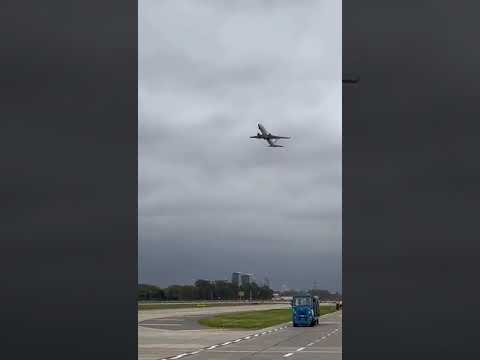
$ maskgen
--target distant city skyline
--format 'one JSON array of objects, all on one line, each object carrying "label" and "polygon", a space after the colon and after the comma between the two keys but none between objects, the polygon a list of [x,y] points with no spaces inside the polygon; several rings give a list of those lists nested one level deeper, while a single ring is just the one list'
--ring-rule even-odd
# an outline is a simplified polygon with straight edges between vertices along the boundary
[{"label": "distant city skyline", "polygon": [[[334,289],[330,289],[320,286],[313,286],[302,288],[290,288],[287,284],[283,284],[276,288],[270,287],[270,278],[266,277],[263,278],[263,282],[259,283],[259,279],[256,279],[255,274],[240,272],[236,271],[231,274],[230,278],[224,277],[217,278],[213,279],[209,278],[201,277],[194,279],[190,282],[184,283],[176,283],[161,285],[162,284],[147,283],[143,283],[145,284],[157,286],[161,287],[165,287],[176,285],[184,286],[185,285],[193,285],[198,280],[203,280],[207,281],[214,282],[222,281],[230,283],[235,283],[233,278],[233,274],[246,274],[251,275],[254,282],[259,286],[268,285],[272,290],[279,291],[302,291],[315,289],[324,291],[328,291],[333,294],[334,293],[341,293],[341,291]],[[240,278],[239,281],[240,284]]]}]

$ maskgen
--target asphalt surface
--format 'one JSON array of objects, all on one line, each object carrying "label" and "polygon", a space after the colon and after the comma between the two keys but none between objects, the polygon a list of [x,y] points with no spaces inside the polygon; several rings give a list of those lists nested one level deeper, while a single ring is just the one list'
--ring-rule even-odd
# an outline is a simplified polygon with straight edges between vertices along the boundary
[{"label": "asphalt surface", "polygon": [[182,330],[189,330],[208,329],[208,327],[199,324],[198,321],[206,316],[204,315],[197,315],[195,316],[181,316],[149,319],[139,322],[139,326],[147,328],[163,330],[179,331]]},{"label": "asphalt surface", "polygon": [[242,305],[213,307],[201,307],[197,308],[193,307],[192,308],[168,309],[142,310],[138,312],[138,319],[139,323],[145,320],[172,317],[196,315],[207,315],[205,316],[227,313],[256,310],[267,310],[274,309],[291,308],[288,303],[281,304],[275,303],[270,304],[248,305]]},{"label": "asphalt surface", "polygon": [[[178,331],[177,334],[183,333],[191,336],[189,346],[180,346],[164,349],[165,356],[155,357],[153,353],[149,357],[147,352],[143,352],[143,356],[139,354],[139,358],[160,360],[165,359],[173,360],[186,358],[194,360],[223,359],[227,360],[262,359],[303,359],[340,360],[342,356],[342,311],[322,316],[320,320],[320,324],[314,327],[292,327],[291,323],[279,325],[266,329],[251,331],[232,331],[204,330],[200,329],[188,331]],[[164,324],[185,324],[180,326],[172,325],[170,329],[165,325],[157,330],[151,329],[149,331],[161,331],[165,336],[175,333],[172,328],[180,328],[184,325],[186,330],[191,322],[195,321],[194,317],[177,322],[171,320],[180,320],[182,319],[163,318]],[[195,346],[195,341],[201,338],[195,338],[194,334],[202,335],[202,346]],[[152,326],[147,323],[142,326]]]}]

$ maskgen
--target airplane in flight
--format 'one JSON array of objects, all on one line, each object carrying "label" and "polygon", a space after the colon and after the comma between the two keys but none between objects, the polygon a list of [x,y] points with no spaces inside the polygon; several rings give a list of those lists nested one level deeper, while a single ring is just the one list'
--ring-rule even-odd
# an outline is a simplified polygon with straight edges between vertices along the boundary
[{"label": "airplane in flight", "polygon": [[343,76],[342,83],[345,84],[357,84],[359,81],[359,76],[354,74],[344,74]]},{"label": "airplane in flight", "polygon": [[290,137],[278,136],[272,134],[267,131],[262,124],[258,123],[258,127],[260,131],[254,136],[250,136],[250,138],[262,139],[266,140],[269,144],[269,147],[284,147],[281,145],[277,145],[276,142],[280,139],[290,139]]}]

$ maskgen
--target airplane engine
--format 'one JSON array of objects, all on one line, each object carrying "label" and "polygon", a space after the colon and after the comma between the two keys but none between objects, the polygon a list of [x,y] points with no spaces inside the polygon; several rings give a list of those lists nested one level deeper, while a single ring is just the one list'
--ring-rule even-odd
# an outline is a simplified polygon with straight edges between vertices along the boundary
[{"label": "airplane engine", "polygon": [[257,132],[257,136],[263,136],[258,132]]}]

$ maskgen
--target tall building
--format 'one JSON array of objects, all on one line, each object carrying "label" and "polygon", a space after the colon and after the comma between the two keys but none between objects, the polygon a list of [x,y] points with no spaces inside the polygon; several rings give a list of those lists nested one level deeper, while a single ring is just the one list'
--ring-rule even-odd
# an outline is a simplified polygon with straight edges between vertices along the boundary
[{"label": "tall building", "polygon": [[233,272],[232,275],[232,284],[239,286],[247,285],[253,282],[253,274],[250,274],[238,272]]},{"label": "tall building", "polygon": [[253,275],[251,274],[241,274],[241,285],[247,285],[251,283]]},{"label": "tall building", "polygon": [[237,285],[235,286],[239,286],[240,285],[240,281],[241,273],[239,272],[233,272],[232,275],[232,284]]}]

